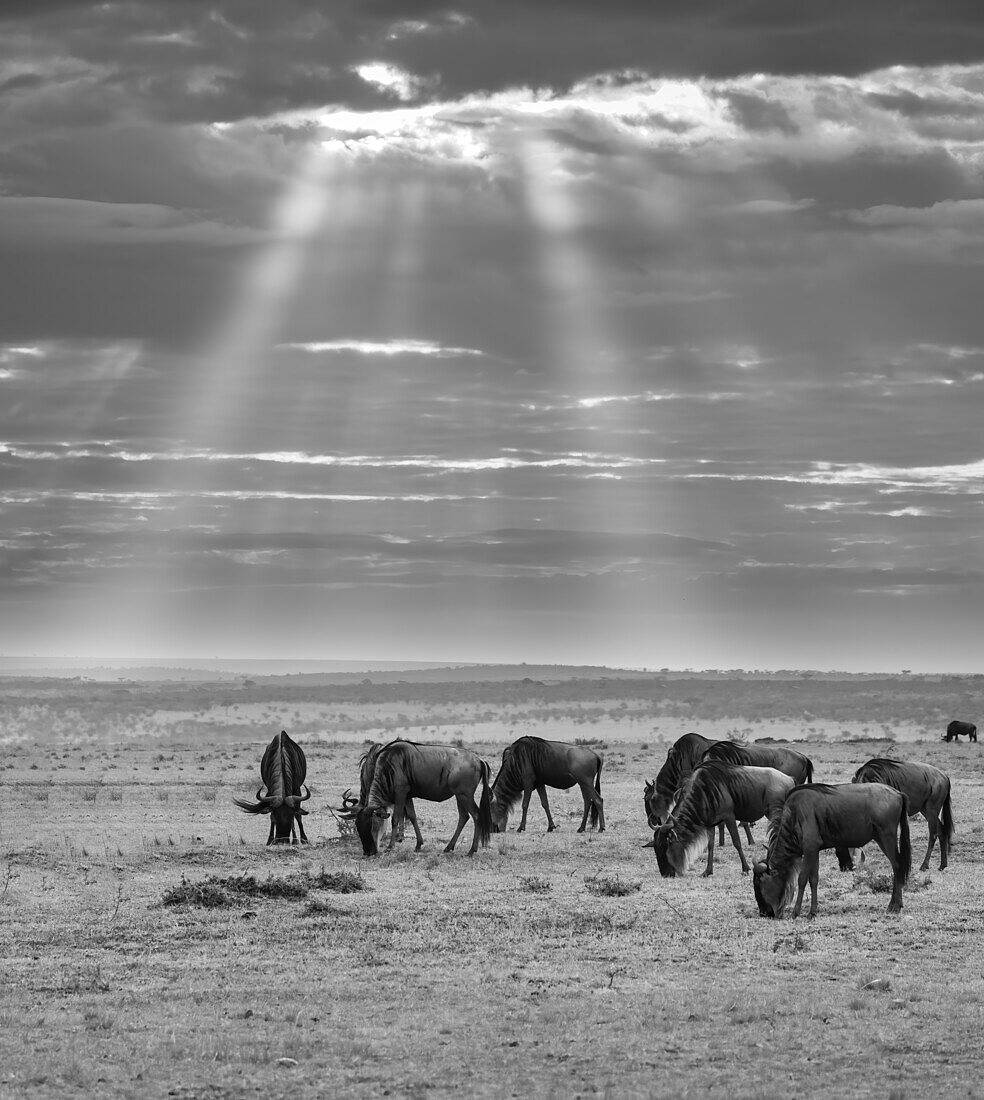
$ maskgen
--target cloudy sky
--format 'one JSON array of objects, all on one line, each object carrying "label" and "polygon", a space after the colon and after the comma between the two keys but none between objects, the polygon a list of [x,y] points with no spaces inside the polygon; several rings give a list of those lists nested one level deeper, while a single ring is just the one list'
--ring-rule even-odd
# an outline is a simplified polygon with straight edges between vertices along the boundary
[{"label": "cloudy sky", "polygon": [[447,5],[414,0],[6,0],[0,12],[0,647],[7,654],[588,662],[654,668],[790,668],[979,671],[984,595],[984,28],[977,0],[671,0],[465,0]]}]

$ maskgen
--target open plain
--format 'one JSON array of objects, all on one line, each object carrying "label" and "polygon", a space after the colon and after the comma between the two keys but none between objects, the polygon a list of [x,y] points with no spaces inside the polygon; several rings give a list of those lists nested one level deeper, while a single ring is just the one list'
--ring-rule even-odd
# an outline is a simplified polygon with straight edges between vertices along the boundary
[{"label": "open plain", "polygon": [[[0,1096],[24,1098],[57,1096],[224,1097],[666,1096],[743,1098],[800,1095],[858,1097],[984,1096],[980,1051],[984,1001],[980,956],[984,859],[984,758],[977,744],[945,744],[935,735],[870,738],[874,715],[859,713],[848,729],[796,744],[814,759],[817,780],[844,782],[872,755],[924,760],[951,775],[957,832],[948,870],[919,872],[928,834],[922,817],[912,820],[913,870],[901,917],[887,915],[887,862],[874,847],[860,872],[840,874],[832,852],[822,858],[817,920],[762,920],[730,845],[721,850],[713,878],[659,879],[642,810],[642,783],[656,773],[676,735],[702,726],[698,713],[651,724],[606,721],[567,730],[603,752],[607,832],[576,835],[580,796],[549,792],[560,830],[549,835],[535,796],[526,834],[511,829],[469,859],[470,824],[453,856],[441,853],[456,818],[451,805],[420,804],[424,851],[406,843],[370,862],[330,809],[356,780],[367,731],[297,732],[275,692],[248,733],[202,722],[195,732],[148,709],[151,689],[130,683],[126,698],[134,716],[96,737],[85,702],[73,701],[77,723],[32,730],[23,707],[0,763]],[[247,817],[231,803],[256,791],[261,750],[282,727],[305,747],[311,792],[307,847],[265,848],[266,820]],[[495,738],[484,726],[463,739],[496,768],[502,748],[523,732],[563,737],[562,730],[503,725]],[[752,737],[782,738],[781,723],[734,718]],[[459,741],[461,730],[400,730],[420,740]]]}]

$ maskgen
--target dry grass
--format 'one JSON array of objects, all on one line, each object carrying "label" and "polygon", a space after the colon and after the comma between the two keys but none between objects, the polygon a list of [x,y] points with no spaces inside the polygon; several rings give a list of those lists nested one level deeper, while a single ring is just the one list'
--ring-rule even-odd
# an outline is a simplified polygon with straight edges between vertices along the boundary
[{"label": "dry grass", "polygon": [[[914,873],[901,917],[887,916],[882,855],[871,851],[862,874],[839,874],[833,855],[822,859],[818,920],[772,922],[761,919],[732,849],[722,849],[712,878],[659,879],[641,815],[641,787],[666,751],[657,744],[641,762],[638,745],[608,741],[603,782],[609,831],[578,836],[580,796],[550,791],[558,833],[532,810],[527,834],[507,833],[469,859],[470,825],[452,856],[441,851],[454,825],[452,805],[419,806],[425,849],[404,844],[370,862],[323,809],[354,783],[360,746],[309,746],[311,846],[265,848],[267,825],[241,815],[230,798],[252,792],[262,735],[255,744],[223,743],[211,758],[197,745],[139,743],[115,760],[119,747],[61,745],[48,799],[20,801],[16,835],[8,814],[0,822],[0,1093],[30,1100],[71,1093],[112,1097],[368,1096],[698,1096],[740,1098],[798,1095],[916,1097],[946,1086],[957,1095],[980,1095],[975,1036],[984,1021],[984,981],[968,962],[978,951],[984,836],[973,824],[984,817],[984,755],[927,742],[909,752],[951,772],[959,833],[947,872]],[[811,744],[819,778],[841,781],[878,748],[860,744]],[[20,747],[4,777],[6,789],[36,790],[50,752]],[[130,778],[110,789],[94,786],[111,760]],[[916,857],[925,851],[925,823],[912,823]],[[203,900],[212,889],[233,903],[211,905]],[[494,761],[503,743],[480,747]],[[89,785],[76,781],[83,762]]]}]

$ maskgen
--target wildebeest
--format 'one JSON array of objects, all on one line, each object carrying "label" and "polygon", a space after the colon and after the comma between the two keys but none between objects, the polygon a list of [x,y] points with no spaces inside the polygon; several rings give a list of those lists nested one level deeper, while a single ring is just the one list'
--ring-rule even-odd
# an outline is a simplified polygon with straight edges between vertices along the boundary
[{"label": "wildebeest", "polygon": [[[311,797],[310,792],[304,785],[306,774],[306,760],[303,750],[283,731],[272,739],[261,759],[260,770],[262,783],[256,794],[257,802],[252,803],[239,799],[233,800],[236,805],[250,814],[270,814],[270,828],[267,844],[297,842],[297,833],[299,829],[301,843],[308,843],[301,817],[309,813],[299,805]],[[268,793],[261,794],[265,786]]]},{"label": "wildebeest", "polygon": [[738,833],[737,820],[753,822],[763,817],[776,821],[788,794],[795,786],[793,778],[773,768],[727,764],[719,761],[706,761],[696,767],[684,786],[680,800],[666,822],[657,829],[654,842],[660,872],[665,877],[683,873],[706,844],[708,855],[703,877],[713,875],[714,827],[720,823],[726,825],[740,859],[743,873],[750,871]]},{"label": "wildebeest", "polygon": [[[719,742],[692,732],[679,737],[668,750],[666,759],[655,780],[646,783],[644,789],[644,805],[648,824],[655,830],[665,821],[678,792],[708,749]],[[749,822],[741,822],[750,845],[753,840]],[[720,830],[719,844],[724,844],[723,823]]]},{"label": "wildebeest", "polygon": [[977,728],[975,724],[968,722],[957,720],[953,720],[948,725],[944,737],[945,741],[949,742],[954,740],[958,741],[960,736],[967,736],[969,741],[973,742],[977,742]]},{"label": "wildebeest", "polygon": [[583,817],[577,832],[584,832],[590,814],[591,823],[601,832],[606,830],[600,780],[603,758],[591,748],[525,735],[503,750],[501,767],[492,785],[493,798],[491,808],[493,829],[504,832],[510,810],[522,794],[522,816],[517,832],[525,831],[529,804],[533,790],[537,791],[547,818],[549,832],[557,828],[551,816],[546,791],[547,786],[567,790],[576,784],[581,791],[583,802]]},{"label": "wildebeest", "polygon": [[[360,758],[360,793],[357,799],[351,795],[350,787],[343,794],[343,803],[338,815],[347,820],[354,820],[360,811],[367,803],[375,766],[379,753],[384,747],[384,743],[372,742]],[[417,837],[417,850],[421,849],[423,841],[417,821],[412,799],[408,798],[405,805],[405,816],[411,823]],[[397,832],[397,841],[402,843],[405,834],[402,821]]]},{"label": "wildebeest", "polygon": [[811,784],[813,780],[813,764],[810,758],[799,752],[779,746],[757,744],[741,744],[729,741],[716,742],[708,748],[702,757],[702,761],[719,760],[729,763],[750,766],[772,767],[792,777],[797,784]]},{"label": "wildebeest", "polygon": [[931,852],[938,837],[940,848],[940,871],[947,867],[949,849],[954,830],[951,805],[951,783],[945,773],[930,765],[912,761],[906,762],[885,758],[875,758],[861,765],[851,782],[858,783],[878,782],[897,789],[906,796],[909,817],[922,813],[929,825],[929,844],[920,871],[928,870]]},{"label": "wildebeest", "polygon": [[[355,816],[356,828],[367,857],[378,853],[376,825],[384,820],[393,806],[393,816],[389,847],[393,848],[410,798],[439,802],[455,797],[458,809],[457,828],[444,850],[451,853],[469,815],[475,823],[473,840],[469,855],[473,855],[480,844],[487,847],[491,831],[490,767],[473,752],[448,746],[426,745],[398,739],[383,746],[378,754],[366,802]],[[412,820],[417,834],[417,851],[422,847],[423,841],[414,816]],[[474,795],[480,783],[482,787],[481,802],[476,803]]]},{"label": "wildebeest", "polygon": [[911,852],[906,799],[902,793],[881,783],[831,785],[817,784],[797,787],[787,796],[777,827],[771,829],[766,859],[754,864],[753,887],[760,914],[773,918],[782,918],[798,879],[798,890],[792,916],[799,916],[807,881],[811,887],[810,918],[816,915],[820,850],[834,847],[860,848],[874,839],[893,867],[893,889],[887,912],[900,912],[902,907],[902,889],[908,880],[911,868]]}]

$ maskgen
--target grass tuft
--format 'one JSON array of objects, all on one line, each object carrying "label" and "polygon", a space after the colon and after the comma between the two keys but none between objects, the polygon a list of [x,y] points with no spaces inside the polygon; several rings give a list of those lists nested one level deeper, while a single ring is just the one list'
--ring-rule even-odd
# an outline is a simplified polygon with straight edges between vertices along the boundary
[{"label": "grass tuft", "polygon": [[266,898],[305,898],[311,889],[322,889],[342,893],[350,893],[369,889],[360,874],[348,872],[328,872],[323,869],[318,875],[301,874],[279,877],[270,875],[263,881],[251,875],[231,876],[211,876],[199,882],[192,882],[183,876],[180,885],[166,892],[161,899],[161,905],[176,905],[185,904],[203,907],[217,907],[233,905],[243,899]]},{"label": "grass tuft", "polygon": [[369,888],[361,873],[344,871],[334,872],[327,872],[323,867],[318,874],[310,877],[309,882],[311,888],[323,889],[344,894],[368,890]]},{"label": "grass tuft", "polygon": [[641,881],[637,880],[623,881],[617,874],[613,876],[602,876],[597,874],[593,876],[588,876],[584,878],[585,885],[589,892],[598,896],[619,897],[626,896],[639,891],[641,887]]},{"label": "grass tuft", "polygon": [[551,892],[552,886],[550,881],[542,876],[534,875],[528,875],[519,879],[520,887],[527,892],[531,893],[540,894]]}]

